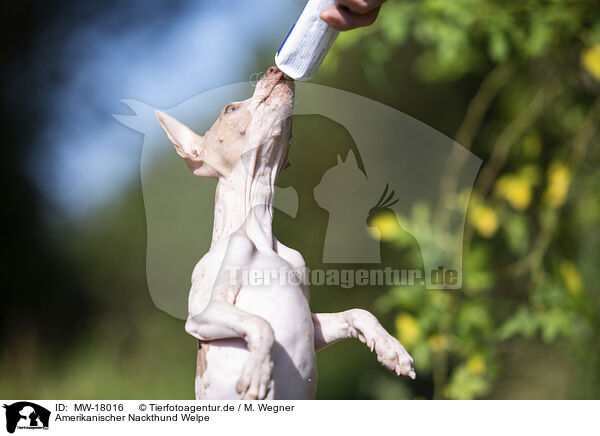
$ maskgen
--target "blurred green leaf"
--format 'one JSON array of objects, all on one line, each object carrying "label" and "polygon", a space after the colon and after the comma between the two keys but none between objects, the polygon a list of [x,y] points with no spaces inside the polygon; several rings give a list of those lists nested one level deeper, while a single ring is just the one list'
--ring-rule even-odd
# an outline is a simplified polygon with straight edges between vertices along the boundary
[{"label": "blurred green leaf", "polygon": [[500,328],[498,332],[498,335],[501,340],[507,339],[517,335],[522,335],[527,338],[532,338],[538,329],[539,323],[535,316],[532,313],[529,308],[521,306],[512,317],[507,320]]},{"label": "blurred green leaf", "polygon": [[455,370],[447,387],[447,392],[446,394],[449,399],[468,400],[480,397],[486,394],[490,389],[490,384],[488,380],[481,375],[472,373],[466,365],[461,365]]},{"label": "blurred green leaf", "polygon": [[552,309],[546,312],[537,313],[537,319],[541,328],[542,337],[545,342],[550,342],[554,340],[559,336],[569,336],[571,332],[571,318],[565,310],[557,309]]}]

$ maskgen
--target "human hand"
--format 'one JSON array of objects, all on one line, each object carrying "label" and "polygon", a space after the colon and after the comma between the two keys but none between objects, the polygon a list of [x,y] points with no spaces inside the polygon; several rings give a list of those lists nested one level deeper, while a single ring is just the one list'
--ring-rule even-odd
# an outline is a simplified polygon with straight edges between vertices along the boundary
[{"label": "human hand", "polygon": [[385,0],[336,0],[337,6],[326,9],[321,13],[320,18],[333,28],[340,31],[344,31],[362,27],[368,26],[374,23],[378,15],[380,9]]}]

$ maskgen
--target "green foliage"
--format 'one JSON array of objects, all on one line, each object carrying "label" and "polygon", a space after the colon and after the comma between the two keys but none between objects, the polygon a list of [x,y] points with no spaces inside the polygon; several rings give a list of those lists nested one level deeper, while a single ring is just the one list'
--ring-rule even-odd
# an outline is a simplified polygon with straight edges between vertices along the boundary
[{"label": "green foliage", "polygon": [[[386,5],[378,24],[380,38],[371,42],[366,52],[371,54],[370,59],[384,65],[389,59],[394,47],[403,44],[410,36],[425,49],[415,64],[420,78],[428,80],[452,79],[482,68],[487,60],[495,63],[504,62],[510,59],[527,61],[545,56],[580,31],[593,2],[579,2],[531,0],[514,3],[485,0],[411,0],[391,2]],[[356,34],[347,37],[356,40]]]},{"label": "green foliage", "polygon": [[528,307],[520,307],[513,316],[506,320],[503,325],[501,325],[498,331],[499,339],[504,340],[510,338],[516,335],[521,335],[529,339],[533,338],[539,327],[539,322],[532,314]]},{"label": "green foliage", "polygon": [[461,400],[467,400],[477,398],[483,396],[489,392],[490,388],[490,383],[485,377],[480,374],[474,374],[468,367],[466,364],[457,367],[454,372],[446,390],[446,396],[449,398]]},{"label": "green foliage", "polygon": [[[365,94],[385,95],[390,103],[407,108],[410,94],[396,78],[444,90],[443,95],[429,95],[421,118],[435,126],[444,111],[438,108],[448,92],[469,93],[473,99],[461,108],[458,102],[452,107],[465,115],[461,122],[453,127],[472,150],[485,160],[471,197],[465,236],[463,289],[446,293],[405,287],[394,288],[379,298],[376,308],[396,314],[397,334],[415,358],[417,373],[431,381],[435,398],[468,399],[494,395],[495,383],[510,376],[503,368],[511,349],[524,341],[539,343],[560,353],[582,368],[580,380],[595,380],[596,387],[575,388],[564,396],[599,391],[597,372],[600,295],[597,253],[600,247],[600,197],[597,191],[600,156],[597,150],[600,119],[600,9],[594,1],[536,0],[509,2],[494,0],[399,0],[386,2],[376,24],[365,31],[342,34],[325,66],[325,75],[350,74],[351,59],[360,58],[361,71],[355,72],[354,83],[366,78]],[[432,231],[437,212],[419,204],[405,219],[419,229],[421,251],[444,243],[425,236]],[[475,92],[464,89],[465,80],[475,85]],[[459,166],[449,172],[461,173]],[[537,364],[524,360],[521,365]]]}]

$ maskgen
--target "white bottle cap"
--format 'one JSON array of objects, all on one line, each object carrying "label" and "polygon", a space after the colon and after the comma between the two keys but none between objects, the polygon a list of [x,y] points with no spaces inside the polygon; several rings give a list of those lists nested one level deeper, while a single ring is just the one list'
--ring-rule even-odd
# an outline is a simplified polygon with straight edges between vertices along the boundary
[{"label": "white bottle cap", "polygon": [[309,80],[314,74],[322,62],[325,56],[335,40],[339,32],[332,28],[320,18],[320,12],[336,5],[335,0],[309,0],[305,8],[295,24],[290,31],[276,55],[275,60],[277,67],[289,77],[295,80],[304,81]]}]

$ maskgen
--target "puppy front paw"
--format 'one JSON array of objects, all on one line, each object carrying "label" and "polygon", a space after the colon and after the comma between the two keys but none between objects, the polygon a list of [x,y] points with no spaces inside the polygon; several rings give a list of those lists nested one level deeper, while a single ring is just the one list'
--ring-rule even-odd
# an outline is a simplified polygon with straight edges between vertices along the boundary
[{"label": "puppy front paw", "polygon": [[246,400],[260,400],[265,399],[271,387],[272,375],[274,366],[270,352],[265,353],[251,352],[242,370],[241,376],[236,385],[236,391],[241,395],[241,399]]},{"label": "puppy front paw", "polygon": [[412,379],[416,379],[416,374],[413,365],[413,359],[399,341],[390,335],[375,340],[375,349],[378,360],[381,364],[397,374],[399,376],[408,377]]}]

